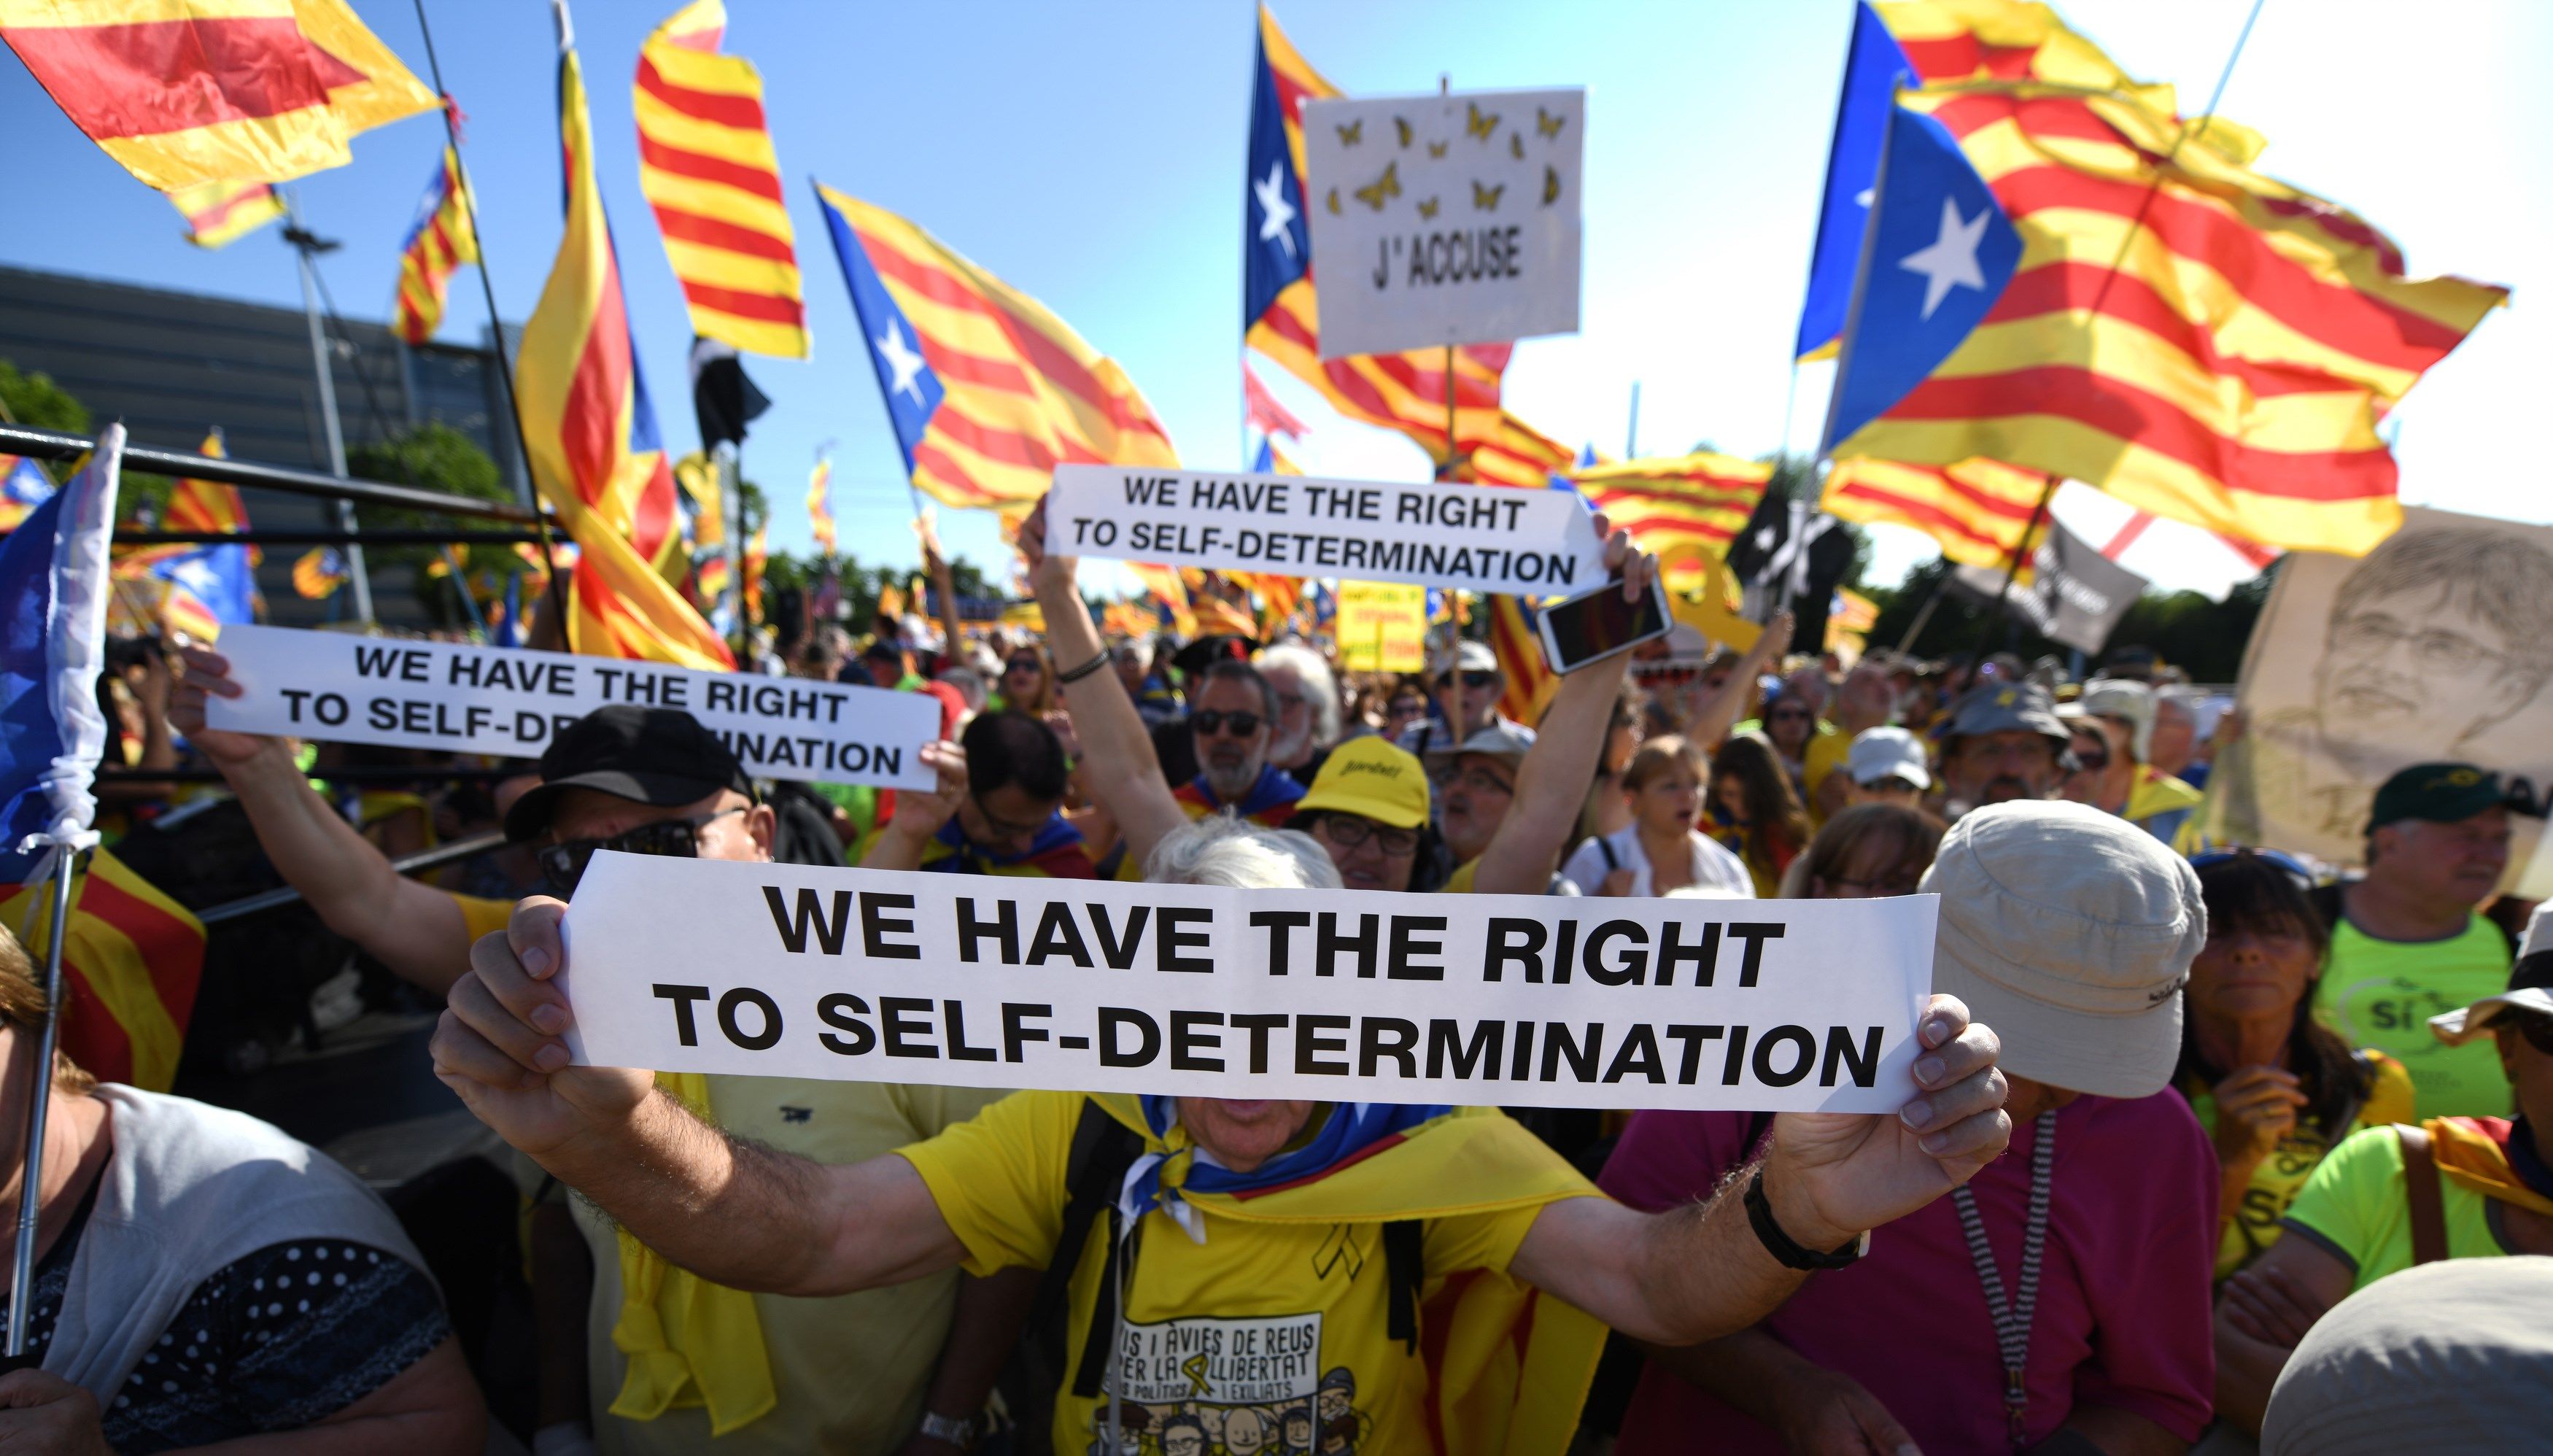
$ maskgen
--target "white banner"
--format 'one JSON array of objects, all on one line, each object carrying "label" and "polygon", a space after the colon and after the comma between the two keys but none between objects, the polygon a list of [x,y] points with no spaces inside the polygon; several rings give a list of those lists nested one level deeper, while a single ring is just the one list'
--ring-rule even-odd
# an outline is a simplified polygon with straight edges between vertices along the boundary
[{"label": "white banner", "polygon": [[1088,465],[1056,466],[1048,506],[1048,548],[1067,554],[1289,576],[1393,581],[1495,594],[1573,595],[1601,584],[1606,575],[1592,513],[1575,492],[1489,488],[1460,484],[1395,484]]},{"label": "white banner", "polygon": [[734,751],[749,775],[765,778],[928,789],[938,781],[917,750],[939,735],[940,704],[922,694],[554,652],[236,624],[225,627],[218,646],[244,696],[206,698],[208,728],[326,740],[522,757],[538,756],[558,730],[594,710],[616,702],[673,708],[690,713]]},{"label": "white banner", "polygon": [[1858,901],[1577,900],[1531,896],[1353,894],[853,870],[598,853],[566,919],[572,1050],[581,1063],[711,1073],[1191,1095],[1631,1108],[1889,1111],[1913,1095],[1914,1031],[1929,989],[1938,900],[1930,896]]},{"label": "white banner", "polygon": [[1311,255],[1319,261],[1318,333],[1323,358],[1574,332],[1579,328],[1582,217],[1580,191],[1586,106],[1582,88],[1306,101],[1301,111]]}]

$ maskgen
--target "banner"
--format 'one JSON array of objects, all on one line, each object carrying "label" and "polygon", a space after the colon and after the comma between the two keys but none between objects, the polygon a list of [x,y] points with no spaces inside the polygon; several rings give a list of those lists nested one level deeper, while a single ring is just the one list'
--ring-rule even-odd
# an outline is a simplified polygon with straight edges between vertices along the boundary
[{"label": "banner", "polygon": [[2100,653],[2118,622],[2145,590],[2147,579],[2103,557],[2093,545],[2052,520],[2035,555],[2030,580],[2014,582],[2009,594],[2003,594],[2004,569],[1967,565],[1956,568],[1949,580],[1966,596],[1990,605],[2002,594],[2006,609],[2019,622],[2051,640],[2093,656]]},{"label": "banner", "polygon": [[1311,254],[1320,261],[1317,327],[1322,358],[1390,353],[1432,346],[1504,342],[1531,335],[1575,332],[1579,326],[1582,222],[1580,188],[1585,121],[1585,91],[1563,89],[1397,97],[1310,99],[1301,108]]},{"label": "banner", "polygon": [[[2204,809],[2207,834],[2223,842],[2274,846],[2349,865],[2364,861],[2367,821],[2375,789],[2392,772],[2418,762],[2470,761],[2540,790],[2553,784],[2553,704],[2543,690],[2553,674],[2553,528],[2411,507],[2400,530],[2360,559],[2302,550],[2287,554],[2246,651],[2238,694],[2243,731],[2219,756]],[[2545,822],[2518,815],[2507,888],[2530,900],[2553,893],[2553,856],[2535,853]]]},{"label": "banner", "polygon": [[1911,1095],[1916,1023],[1928,994],[1938,902],[1930,895],[1858,901],[1571,900],[1534,896],[1353,894],[869,871],[605,853],[596,854],[565,921],[571,1049],[579,1063],[709,1073],[1215,1096],[1706,1110],[1891,1111]]},{"label": "banner", "polygon": [[244,694],[238,699],[207,696],[206,723],[212,728],[338,741],[521,757],[537,756],[556,732],[593,710],[618,702],[688,711],[733,751],[750,775],[763,778],[929,789],[938,781],[917,750],[940,733],[938,700],[913,693],[536,650],[372,637],[235,623],[224,630],[219,646]]},{"label": "banner", "polygon": [[1339,583],[1334,630],[1341,666],[1352,671],[1414,673],[1423,671],[1425,663],[1425,635],[1428,624],[1425,588],[1418,585],[1347,581]]},{"label": "banner", "polygon": [[1067,554],[1294,577],[1346,576],[1496,594],[1573,595],[1599,585],[1606,577],[1593,515],[1573,492],[1495,488],[1446,483],[1396,484],[1325,480],[1286,475],[1230,474],[1093,465],[1057,465],[1048,504],[1048,548]]}]

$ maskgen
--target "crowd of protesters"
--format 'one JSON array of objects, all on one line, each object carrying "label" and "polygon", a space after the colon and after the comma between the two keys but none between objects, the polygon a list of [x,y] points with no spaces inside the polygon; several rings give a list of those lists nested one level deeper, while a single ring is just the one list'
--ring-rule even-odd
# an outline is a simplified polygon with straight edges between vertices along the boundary
[{"label": "crowd of protesters", "polygon": [[[1043,623],[952,643],[912,619],[806,632],[776,670],[930,695],[942,711],[928,791],[762,784],[681,711],[614,706],[560,732],[540,759],[446,790],[426,758],[210,729],[205,701],[242,692],[216,649],[125,653],[101,689],[134,768],[217,770],[218,787],[124,780],[108,799],[115,828],[234,805],[258,856],[369,969],[355,995],[443,1008],[430,1068],[500,1139],[518,1340],[503,1341],[437,1231],[266,1122],[55,1065],[27,1350],[0,1378],[0,1448],[594,1452],[1057,1452],[1152,1456],[1501,1451],[2097,1452],[2518,1448],[2542,1421],[2501,1387],[2546,1387],[2545,1262],[2460,1277],[2456,1261],[2553,1253],[2553,922],[2506,898],[2513,793],[2490,765],[2432,762],[2397,772],[2373,795],[2362,869],[2205,840],[2200,812],[2212,758],[2243,731],[2224,701],[2134,650],[2083,681],[2004,655],[1948,664],[1796,651],[1784,613],[1751,644],[1686,659],[1672,640],[1566,675],[1526,722],[1507,716],[1511,664],[1453,630],[1411,676],[1345,672],[1321,640],[1104,638],[1033,515],[1019,541]],[[1917,1088],[1897,1117],[1394,1107],[692,1075],[569,1065],[560,913],[596,849],[901,870],[1354,891],[1812,899],[1941,896]],[[1310,1384],[1237,1399],[1127,1394],[1135,1332],[1302,1328]],[[0,930],[0,1064],[18,1137],[46,1007],[14,926]],[[500,828],[505,850],[419,875],[392,861],[441,840]],[[1654,574],[1617,533],[1608,555],[1634,597]],[[355,761],[415,767],[414,783],[330,778]]]}]

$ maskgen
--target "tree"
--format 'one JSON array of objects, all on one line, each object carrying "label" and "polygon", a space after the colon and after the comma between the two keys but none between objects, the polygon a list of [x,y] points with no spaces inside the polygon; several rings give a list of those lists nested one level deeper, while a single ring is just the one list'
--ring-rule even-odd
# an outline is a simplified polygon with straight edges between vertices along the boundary
[{"label": "tree", "polygon": [[[2195,592],[2146,593],[2129,608],[2110,637],[2108,646],[2135,644],[2153,647],[2163,661],[2180,667],[2197,682],[2232,683],[2239,675],[2243,654],[2281,562],[2275,562],[2262,575],[2237,587],[2222,604]],[[1992,605],[1944,595],[1909,650],[1921,656],[1963,657],[1976,652],[2010,650],[2029,660],[2047,654],[2066,658],[2069,650],[2026,628]],[[1939,558],[1915,568],[1899,587],[1867,589],[1881,610],[1867,641],[1874,647],[1895,648],[1953,567]]]},{"label": "tree", "polygon": [[[494,502],[511,503],[516,500],[493,459],[466,436],[441,421],[429,421],[380,439],[355,445],[348,450],[348,468],[352,476]],[[427,545],[366,548],[367,570],[401,564],[417,573],[415,596],[438,625],[476,625],[465,621],[462,597],[451,585],[433,586],[427,565],[441,561],[441,549]],[[485,522],[402,508],[361,504],[355,508],[359,527],[366,530],[436,530],[475,527]],[[451,547],[465,574],[494,570],[500,582],[528,569],[527,563],[509,547]]]},{"label": "tree", "polygon": [[91,415],[84,405],[44,372],[23,373],[7,360],[0,360],[0,417],[25,426],[82,435],[90,431]]}]

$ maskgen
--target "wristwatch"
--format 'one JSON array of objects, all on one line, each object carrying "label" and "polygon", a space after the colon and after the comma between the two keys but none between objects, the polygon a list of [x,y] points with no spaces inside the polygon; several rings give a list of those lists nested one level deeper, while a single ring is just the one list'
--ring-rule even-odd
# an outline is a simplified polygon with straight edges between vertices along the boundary
[{"label": "wristwatch", "polygon": [[919,1434],[950,1443],[963,1449],[970,1446],[975,1436],[975,1419],[971,1416],[958,1418],[926,1411],[921,1418]]},{"label": "wristwatch", "polygon": [[1805,1271],[1834,1270],[1850,1266],[1867,1252],[1871,1236],[1867,1229],[1851,1242],[1831,1252],[1817,1252],[1800,1246],[1779,1226],[1763,1188],[1763,1172],[1760,1166],[1750,1176],[1742,1197],[1752,1229],[1767,1251],[1784,1267]]}]

